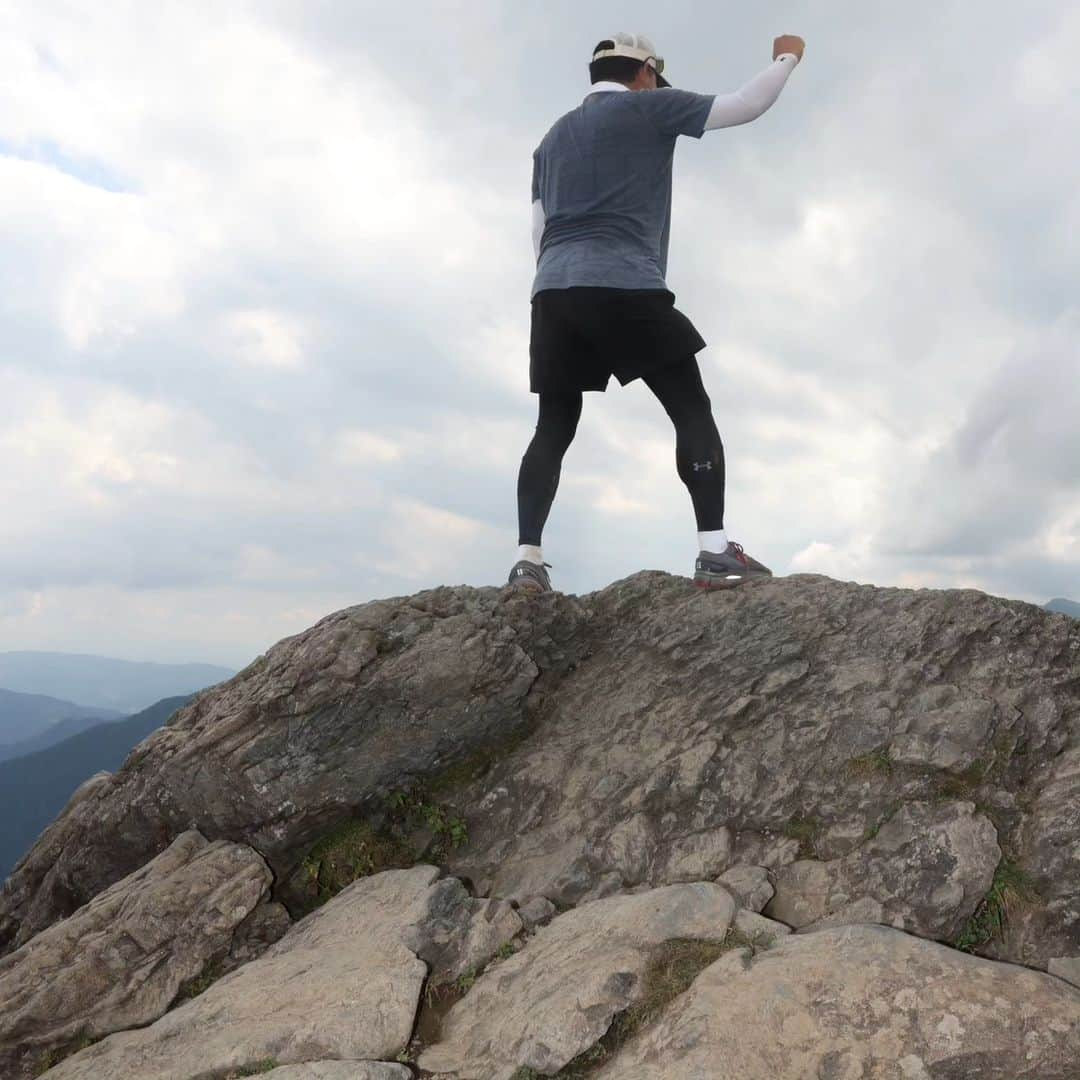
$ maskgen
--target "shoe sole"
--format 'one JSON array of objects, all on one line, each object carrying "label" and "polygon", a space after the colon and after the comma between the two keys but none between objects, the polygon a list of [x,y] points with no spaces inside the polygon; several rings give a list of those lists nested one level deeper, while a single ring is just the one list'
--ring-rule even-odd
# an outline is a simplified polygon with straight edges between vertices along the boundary
[{"label": "shoe sole", "polygon": [[714,580],[706,580],[698,578],[694,579],[693,583],[696,587],[708,590],[726,590],[734,588],[744,583],[747,579],[741,577],[735,580],[718,579]]},{"label": "shoe sole", "polygon": [[705,572],[698,572],[693,579],[693,584],[699,588],[721,590],[734,588],[751,580],[771,577],[772,575],[761,574],[745,575],[734,575],[712,574]]}]

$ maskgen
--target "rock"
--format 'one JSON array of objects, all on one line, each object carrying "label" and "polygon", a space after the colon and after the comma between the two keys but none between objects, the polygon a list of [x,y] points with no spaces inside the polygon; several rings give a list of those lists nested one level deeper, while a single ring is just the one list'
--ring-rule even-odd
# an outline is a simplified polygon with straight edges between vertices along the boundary
[{"label": "rock", "polygon": [[1080,1056],[1080,993],[1064,982],[1026,968],[982,959],[887,927],[850,925],[786,938],[751,957],[748,948],[728,953],[702,972],[686,993],[672,1001],[661,1018],[627,1043],[596,1075],[599,1080],[666,1080],[672,1077],[693,1077],[700,1080],[802,1080],[806,1078],[891,1077],[906,1080],[983,1077],[987,1080],[1075,1080]]},{"label": "rock", "polygon": [[835,885],[835,872],[829,865],[816,860],[798,860],[781,868],[776,875],[776,884],[773,897],[762,910],[769,917],[795,928],[811,923],[824,916],[829,911],[829,898]]},{"label": "rock", "polygon": [[879,923],[889,925],[883,905],[878,901],[870,897],[861,897],[856,900],[843,904],[834,911],[800,927],[796,932],[801,933],[813,932],[827,927],[857,923]]},{"label": "rock", "polygon": [[872,839],[867,840],[857,851],[829,863],[801,860],[779,869],[775,875],[775,895],[762,912],[797,929],[811,924],[830,925],[838,921],[879,921],[935,939],[954,939],[989,889],[1002,853],[993,824],[971,802],[946,800],[937,802],[914,802],[901,806]]},{"label": "rock", "polygon": [[235,677],[203,693],[138,745],[115,774],[99,779],[49,827],[8,880],[0,900],[0,948],[18,946],[163,849],[179,833],[194,825],[208,836],[242,840],[263,853],[279,881],[287,881],[315,840],[365,806],[381,809],[386,793],[410,780],[433,775],[527,732],[541,690],[576,662],[587,647],[587,610],[575,599],[559,593],[540,603],[526,603],[496,588],[441,587],[410,596],[375,601],[330,615],[302,634],[284,639]]},{"label": "rock", "polygon": [[[1013,846],[1022,859],[1022,868],[1032,875],[1041,903],[1023,905],[1011,917],[1004,940],[992,946],[992,956],[1042,967],[1051,956],[1080,955],[1080,746],[1073,746],[1037,769],[1030,809],[1019,826]],[[1056,717],[1069,715],[1069,697],[1063,694],[1058,701],[1047,703],[1032,723],[1037,729],[1048,728],[1048,740],[1054,737]]]},{"label": "rock", "polygon": [[752,940],[757,938],[764,942],[769,940],[774,941],[792,933],[791,928],[785,924],[771,919],[744,908],[739,908],[736,912],[733,924],[736,930]]},{"label": "rock", "polygon": [[267,1080],[410,1080],[412,1074],[405,1066],[391,1063],[350,1061],[323,1061],[280,1067],[265,1073]]},{"label": "rock", "polygon": [[717,881],[731,892],[741,906],[755,912],[761,912],[774,894],[775,890],[770,882],[768,870],[762,866],[742,864],[730,868],[718,877]]},{"label": "rock", "polygon": [[799,926],[880,907],[886,923],[941,940],[963,931],[999,872],[1023,871],[1036,893],[1026,911],[1012,904],[1005,936],[979,945],[980,952],[1038,967],[1080,949],[1080,623],[1029,605],[968,590],[882,589],[805,574],[773,579],[726,593],[703,593],[682,577],[646,570],[584,596],[515,597],[502,588],[441,588],[353,607],[278,645],[238,677],[205,693],[135,750],[119,771],[82,795],[40,839],[0,894],[0,949],[22,942],[138,866],[193,823],[208,836],[248,842],[265,856],[277,876],[273,899],[290,904],[284,885],[318,836],[352,816],[377,828],[388,791],[416,782],[439,784],[439,798],[465,818],[469,842],[447,853],[444,869],[508,900],[544,896],[561,907],[704,874],[711,880],[742,863],[766,868],[792,901],[790,865],[810,861],[824,866],[825,894],[803,896]]},{"label": "rock", "polygon": [[[801,574],[702,600],[676,593],[660,575],[637,574],[587,598],[609,633],[560,683],[539,733],[459,792],[456,804],[484,808],[468,816],[470,844],[450,857],[451,873],[492,880],[493,895],[544,895],[563,907],[644,884],[661,886],[677,868],[665,856],[698,836],[729,829],[727,867],[752,863],[780,875],[795,862],[814,861],[825,866],[829,892],[802,898],[809,905],[792,926],[879,904],[887,923],[938,939],[959,935],[987,892],[1006,853],[1048,898],[1022,920],[1023,934],[1001,941],[1002,955],[1043,967],[1049,956],[1080,952],[1080,796],[1067,757],[1080,739],[1080,635],[1075,624],[1025,604],[969,591],[878,589]],[[911,733],[963,750],[947,767],[932,760],[890,761],[893,739]]]},{"label": "rock", "polygon": [[250,1068],[270,1058],[283,1066],[327,1059],[372,1062],[395,1057],[409,1042],[421,990],[430,962],[433,977],[455,978],[467,964],[488,959],[487,948],[503,943],[491,926],[507,926],[506,914],[488,901],[472,900],[457,879],[439,879],[438,868],[422,866],[360,879],[296,924],[261,956],[212,984],[200,995],[173,1010],[148,1027],[111,1036],[66,1059],[49,1073],[58,1080],[176,1080]]},{"label": "rock", "polygon": [[556,907],[544,897],[533,897],[518,908],[518,913],[526,930],[531,930],[550,921],[557,911]]},{"label": "rock", "polygon": [[272,944],[279,940],[288,930],[292,923],[287,911],[279,902],[267,901],[257,906],[245,920],[237,927],[228,956],[221,966],[221,973],[225,974],[259,956]]},{"label": "rock", "polygon": [[735,913],[735,902],[726,890],[710,882],[668,887],[590,902],[560,915],[536,933],[518,953],[484,971],[467,995],[453,1006],[444,1021],[441,1040],[423,1052],[417,1062],[423,1070],[485,1080],[507,1080],[521,1067],[551,1075],[592,1044],[605,1032],[614,1016],[640,997],[649,948],[675,938],[722,940]]},{"label": "rock", "polygon": [[1048,963],[1048,972],[1052,975],[1067,981],[1076,986],[1080,987],[1080,956],[1076,957],[1067,957],[1051,958]]},{"label": "rock", "polygon": [[164,1014],[181,987],[231,951],[239,929],[269,891],[272,876],[261,857],[249,848],[224,841],[208,842],[195,830],[182,833],[169,848],[139,870],[111,886],[72,915],[42,932],[31,943],[0,959],[0,1074],[6,1077],[31,1076],[41,1058],[114,1032],[147,1024]]}]

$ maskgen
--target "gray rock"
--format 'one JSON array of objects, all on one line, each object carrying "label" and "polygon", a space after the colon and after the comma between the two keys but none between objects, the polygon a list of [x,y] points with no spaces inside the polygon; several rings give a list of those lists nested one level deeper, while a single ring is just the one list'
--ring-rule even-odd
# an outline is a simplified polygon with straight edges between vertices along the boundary
[{"label": "gray rock", "polygon": [[[386,791],[426,777],[454,777],[440,795],[467,819],[469,843],[450,853],[446,869],[503,898],[546,897],[560,906],[749,863],[780,874],[791,864],[809,859],[825,865],[831,883],[814,918],[829,918],[859,902],[880,904],[885,921],[937,939],[956,933],[977,909],[1004,854],[1030,878],[1037,895],[1025,911],[1012,904],[1007,934],[979,951],[1036,967],[1080,952],[1080,623],[1026,604],[967,590],[878,589],[806,574],[774,579],[723,594],[700,593],[684,578],[648,570],[585,596],[512,597],[503,589],[443,588],[350,608],[283,642],[232,681],[208,692],[135,750],[121,769],[68,808],[18,867],[0,897],[0,945],[21,942],[139,865],[190,824],[255,846],[284,883],[320,833],[357,812],[376,824]],[[484,766],[446,773],[465,758]]]},{"label": "gray rock", "polygon": [[556,907],[544,897],[533,897],[518,908],[518,913],[526,930],[531,930],[550,921],[557,911]]},{"label": "gray rock", "polygon": [[326,1060],[375,1061],[395,1057],[409,1042],[422,985],[431,963],[433,977],[453,978],[478,959],[485,961],[503,940],[490,928],[508,923],[501,908],[492,919],[492,902],[472,900],[458,880],[439,878],[439,869],[423,866],[360,879],[294,926],[261,956],[212,984],[202,994],[171,1011],[149,1027],[113,1035],[65,1060],[49,1074],[57,1080],[178,1080],[251,1067],[270,1058],[282,1065]]},{"label": "gray rock", "polygon": [[324,1061],[279,1067],[264,1074],[270,1080],[410,1080],[412,1073],[403,1065],[379,1062],[341,1061]]},{"label": "gray rock", "polygon": [[17,946],[148,860],[188,827],[246,842],[264,855],[279,881],[287,882],[314,841],[365,806],[380,810],[386,793],[409,780],[437,773],[528,731],[545,688],[576,663],[588,647],[588,610],[573,597],[554,594],[537,603],[497,588],[440,587],[409,596],[375,601],[330,615],[302,634],[283,640],[235,677],[202,694],[138,745],[115,774],[99,778],[49,827],[7,881],[0,899],[0,949]]},{"label": "gray rock", "polygon": [[876,923],[889,925],[883,904],[871,897],[862,897],[841,905],[834,911],[800,927],[796,932],[801,933],[814,932],[824,928],[855,923]]},{"label": "gray rock", "polygon": [[180,988],[212,962],[228,956],[238,930],[270,889],[271,873],[259,855],[247,847],[223,841],[207,842],[197,831],[187,831],[144,867],[113,885],[68,918],[40,933],[31,943],[0,959],[0,1074],[6,1077],[32,1075],[42,1057],[121,1030],[147,1024],[164,1014]]},{"label": "gray rock", "polygon": [[672,1077],[693,1077],[697,1080],[802,1080],[806,1078],[895,1077],[899,1080],[982,1077],[988,1080],[1075,1080],[1080,1059],[1080,993],[1060,980],[1022,967],[986,960],[886,927],[853,925],[788,937],[752,956],[747,948],[728,953],[700,974],[687,992],[674,1000],[661,1018],[630,1041],[596,1076],[605,1080],[668,1080]]},{"label": "gray rock", "polygon": [[640,997],[649,948],[674,938],[723,939],[735,913],[735,902],[724,888],[708,882],[670,886],[641,893],[593,901],[560,915],[536,933],[518,953],[485,971],[465,997],[453,1006],[444,1021],[441,1040],[421,1054],[418,1063],[422,1069],[478,1080],[508,1080],[518,1068],[529,1068],[550,1075],[601,1038],[614,1016]]},{"label": "gray rock", "polygon": [[[669,880],[668,852],[709,830],[730,830],[728,867],[750,863],[780,875],[796,861],[823,863],[827,878],[798,901],[809,906],[791,924],[877,912],[888,924],[939,939],[959,934],[986,895],[1005,852],[1030,877],[1044,900],[1018,918],[999,955],[1043,967],[1050,956],[1080,952],[1080,776],[1066,760],[1080,741],[1080,638],[1075,623],[1025,604],[966,591],[876,589],[804,575],[770,581],[700,604],[666,589],[666,580],[640,573],[588,598],[609,620],[610,636],[562,681],[540,738],[526,742],[460,794],[459,804],[485,807],[469,817],[470,844],[451,858],[452,872],[491,880],[494,895],[541,893],[561,905]],[[963,750],[947,767],[930,759],[895,762],[886,756],[896,737],[913,734]]]},{"label": "gray rock", "polygon": [[720,875],[717,881],[730,891],[742,907],[760,913],[774,895],[775,891],[769,879],[769,872],[765,867],[741,864],[731,868]]},{"label": "gray rock", "polygon": [[1058,957],[1049,959],[1048,966],[1049,974],[1067,981],[1076,986],[1080,987],[1080,957]]},{"label": "gray rock", "polygon": [[736,911],[733,926],[741,933],[752,940],[757,939],[763,942],[777,940],[792,933],[791,928],[785,924],[768,918],[745,908],[740,908]]},{"label": "gray rock", "polygon": [[236,929],[228,956],[221,966],[222,975],[261,955],[272,944],[279,940],[288,931],[292,922],[285,907],[278,902],[268,901],[258,905]]},{"label": "gray rock", "polygon": [[811,924],[830,925],[838,921],[879,921],[935,939],[951,939],[958,934],[992,884],[1001,853],[993,824],[969,802],[942,801],[905,804],[857,851],[828,863],[800,860],[775,872],[775,895],[762,912],[797,929]]}]

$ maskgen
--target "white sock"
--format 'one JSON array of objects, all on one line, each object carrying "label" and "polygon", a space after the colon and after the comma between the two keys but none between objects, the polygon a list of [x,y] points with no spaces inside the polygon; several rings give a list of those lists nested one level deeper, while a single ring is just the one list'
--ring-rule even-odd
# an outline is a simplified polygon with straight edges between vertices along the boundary
[{"label": "white sock", "polygon": [[723,553],[726,549],[728,545],[728,540],[724,529],[710,531],[698,532],[699,550],[717,553]]},{"label": "white sock", "polygon": [[524,545],[519,545],[518,552],[518,561],[525,560],[531,561],[541,566],[544,561],[540,546]]}]

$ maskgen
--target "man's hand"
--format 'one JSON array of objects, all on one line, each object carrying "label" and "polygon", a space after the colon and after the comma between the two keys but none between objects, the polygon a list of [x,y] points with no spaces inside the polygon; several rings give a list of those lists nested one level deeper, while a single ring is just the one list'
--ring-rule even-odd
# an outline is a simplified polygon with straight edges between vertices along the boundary
[{"label": "man's hand", "polygon": [[781,55],[785,53],[794,53],[800,62],[802,58],[805,45],[803,38],[793,35],[784,35],[777,37],[774,41],[773,59],[775,60]]}]

